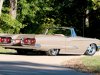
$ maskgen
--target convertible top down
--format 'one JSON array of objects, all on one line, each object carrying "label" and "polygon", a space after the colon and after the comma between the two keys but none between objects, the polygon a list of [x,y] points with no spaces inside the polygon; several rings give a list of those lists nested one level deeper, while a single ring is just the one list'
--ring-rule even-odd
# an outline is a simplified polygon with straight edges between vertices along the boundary
[{"label": "convertible top down", "polygon": [[0,45],[5,48],[11,49],[15,49],[19,54],[23,54],[28,52],[31,51],[43,51],[47,53],[49,55],[56,55],[61,53],[62,54],[81,54],[94,55],[97,50],[98,52],[98,50],[100,46],[100,40],[96,39],[81,37],[77,36],[75,32],[74,28],[62,27],[58,28],[57,28],[53,30],[55,32],[51,32],[54,34],[49,33],[48,35],[48,30],[49,32],[51,28],[46,30],[45,34],[40,34],[36,35],[32,34],[10,34],[0,35]]}]

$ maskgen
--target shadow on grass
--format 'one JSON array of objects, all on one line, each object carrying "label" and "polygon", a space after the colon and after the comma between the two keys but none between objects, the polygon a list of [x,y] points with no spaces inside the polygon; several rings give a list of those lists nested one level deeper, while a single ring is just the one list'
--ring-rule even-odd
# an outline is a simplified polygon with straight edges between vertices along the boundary
[{"label": "shadow on grass", "polygon": [[4,54],[11,55],[17,55],[16,51],[15,53],[9,52],[0,52],[0,54]]}]

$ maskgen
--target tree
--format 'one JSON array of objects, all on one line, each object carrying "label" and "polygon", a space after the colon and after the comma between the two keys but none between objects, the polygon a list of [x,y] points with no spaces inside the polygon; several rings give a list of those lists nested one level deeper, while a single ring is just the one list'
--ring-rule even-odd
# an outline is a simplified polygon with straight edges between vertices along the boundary
[{"label": "tree", "polygon": [[[86,36],[93,32],[89,32],[90,30],[92,31],[94,27],[100,31],[99,27],[100,21],[100,0],[17,0],[4,0],[2,11],[3,14],[1,15],[0,22],[1,27],[0,29],[4,31],[5,32],[5,29],[6,27],[9,28],[9,31],[6,31],[6,32],[10,33],[10,30],[14,31],[13,33],[19,33],[19,30],[22,33],[39,33],[44,32],[45,29],[50,27],[57,26],[75,27],[77,29],[78,33],[78,35],[83,35],[83,31],[85,33],[85,37]],[[12,18],[13,18],[12,20],[17,20],[11,22],[11,17]],[[10,17],[9,15],[10,12]],[[0,3],[1,5],[1,1]],[[84,27],[84,31],[83,30]],[[20,24],[21,23],[23,24]]]},{"label": "tree", "polygon": [[89,15],[91,10],[98,10],[96,9],[100,8],[100,0],[87,0],[87,3],[86,14],[87,15],[85,19],[85,24],[88,28],[89,26]]},{"label": "tree", "polygon": [[11,15],[13,19],[15,19],[17,15],[16,16],[17,12],[17,0],[10,0],[10,15]]},{"label": "tree", "polygon": [[93,4],[93,9],[95,10],[99,8],[100,8],[100,0],[92,0]]},{"label": "tree", "polygon": [[21,28],[23,28],[23,24],[22,23],[17,20],[19,19],[16,19],[17,14],[16,16],[17,12],[17,0],[11,0],[7,1],[9,0],[4,0],[2,12],[2,15],[0,17],[0,32],[6,33],[10,33],[14,34],[15,33],[19,33]]},{"label": "tree", "polygon": [[89,16],[89,25],[90,35],[88,36],[95,38],[99,38],[100,40],[100,33],[99,35],[100,31],[100,0],[91,0],[91,5],[89,11],[90,9]]},{"label": "tree", "polygon": [[[26,33],[35,33],[40,31],[41,33],[43,30],[42,26],[43,27],[47,27],[46,24],[48,24],[44,22],[47,22],[43,20],[49,18],[51,19],[50,16],[51,15],[53,14],[50,14],[50,11],[54,10],[53,9],[51,6],[51,1],[54,1],[52,0],[21,0],[19,1],[18,2],[18,8],[19,6],[18,10],[19,8],[18,13],[18,20],[27,26],[21,30],[21,32]],[[51,24],[50,22],[49,24]],[[39,30],[40,29],[42,30]]]},{"label": "tree", "polygon": [[5,0],[0,0],[0,16],[1,14],[3,2]]}]

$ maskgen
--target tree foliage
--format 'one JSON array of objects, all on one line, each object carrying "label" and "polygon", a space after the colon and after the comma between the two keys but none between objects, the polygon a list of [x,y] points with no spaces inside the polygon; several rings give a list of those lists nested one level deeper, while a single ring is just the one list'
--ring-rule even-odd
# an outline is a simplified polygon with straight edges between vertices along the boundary
[{"label": "tree foliage", "polygon": [[[3,14],[2,15],[0,18],[0,26],[1,26],[0,30],[3,32],[12,33],[42,33],[46,30],[45,29],[52,27],[66,26],[67,27],[75,27],[77,30],[79,35],[83,35],[83,31],[85,31],[85,36],[92,36],[90,37],[98,36],[98,34],[93,36],[91,33],[93,33],[93,29],[94,27],[98,30],[94,32],[96,33],[100,32],[99,28],[100,28],[99,24],[100,24],[100,6],[100,0],[18,0],[17,3],[17,13],[15,21],[14,19],[13,21],[10,14],[9,16],[10,9],[10,7],[11,9],[9,0],[4,0],[4,3],[2,11]],[[88,17],[89,17],[89,26],[88,28],[85,24],[85,18]],[[88,9],[90,10],[89,14],[86,14],[86,10]],[[11,32],[10,31],[11,28]],[[4,16],[5,15],[7,16]],[[10,29],[7,29],[8,28]]]},{"label": "tree foliage", "polygon": [[6,14],[2,14],[0,17],[0,32],[9,33],[19,33],[20,30],[23,26],[20,22],[14,19],[12,19],[12,17],[10,15]]}]

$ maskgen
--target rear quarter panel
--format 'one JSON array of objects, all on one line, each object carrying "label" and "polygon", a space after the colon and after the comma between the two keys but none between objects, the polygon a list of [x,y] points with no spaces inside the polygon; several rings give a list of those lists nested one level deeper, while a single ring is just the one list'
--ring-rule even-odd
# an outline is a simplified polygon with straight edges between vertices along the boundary
[{"label": "rear quarter panel", "polygon": [[41,50],[48,51],[46,50],[53,49],[60,49],[65,50],[66,49],[65,42],[66,44],[65,40],[65,36],[61,36],[47,35],[39,35],[35,36],[36,38],[36,44],[39,44],[41,46]]}]

